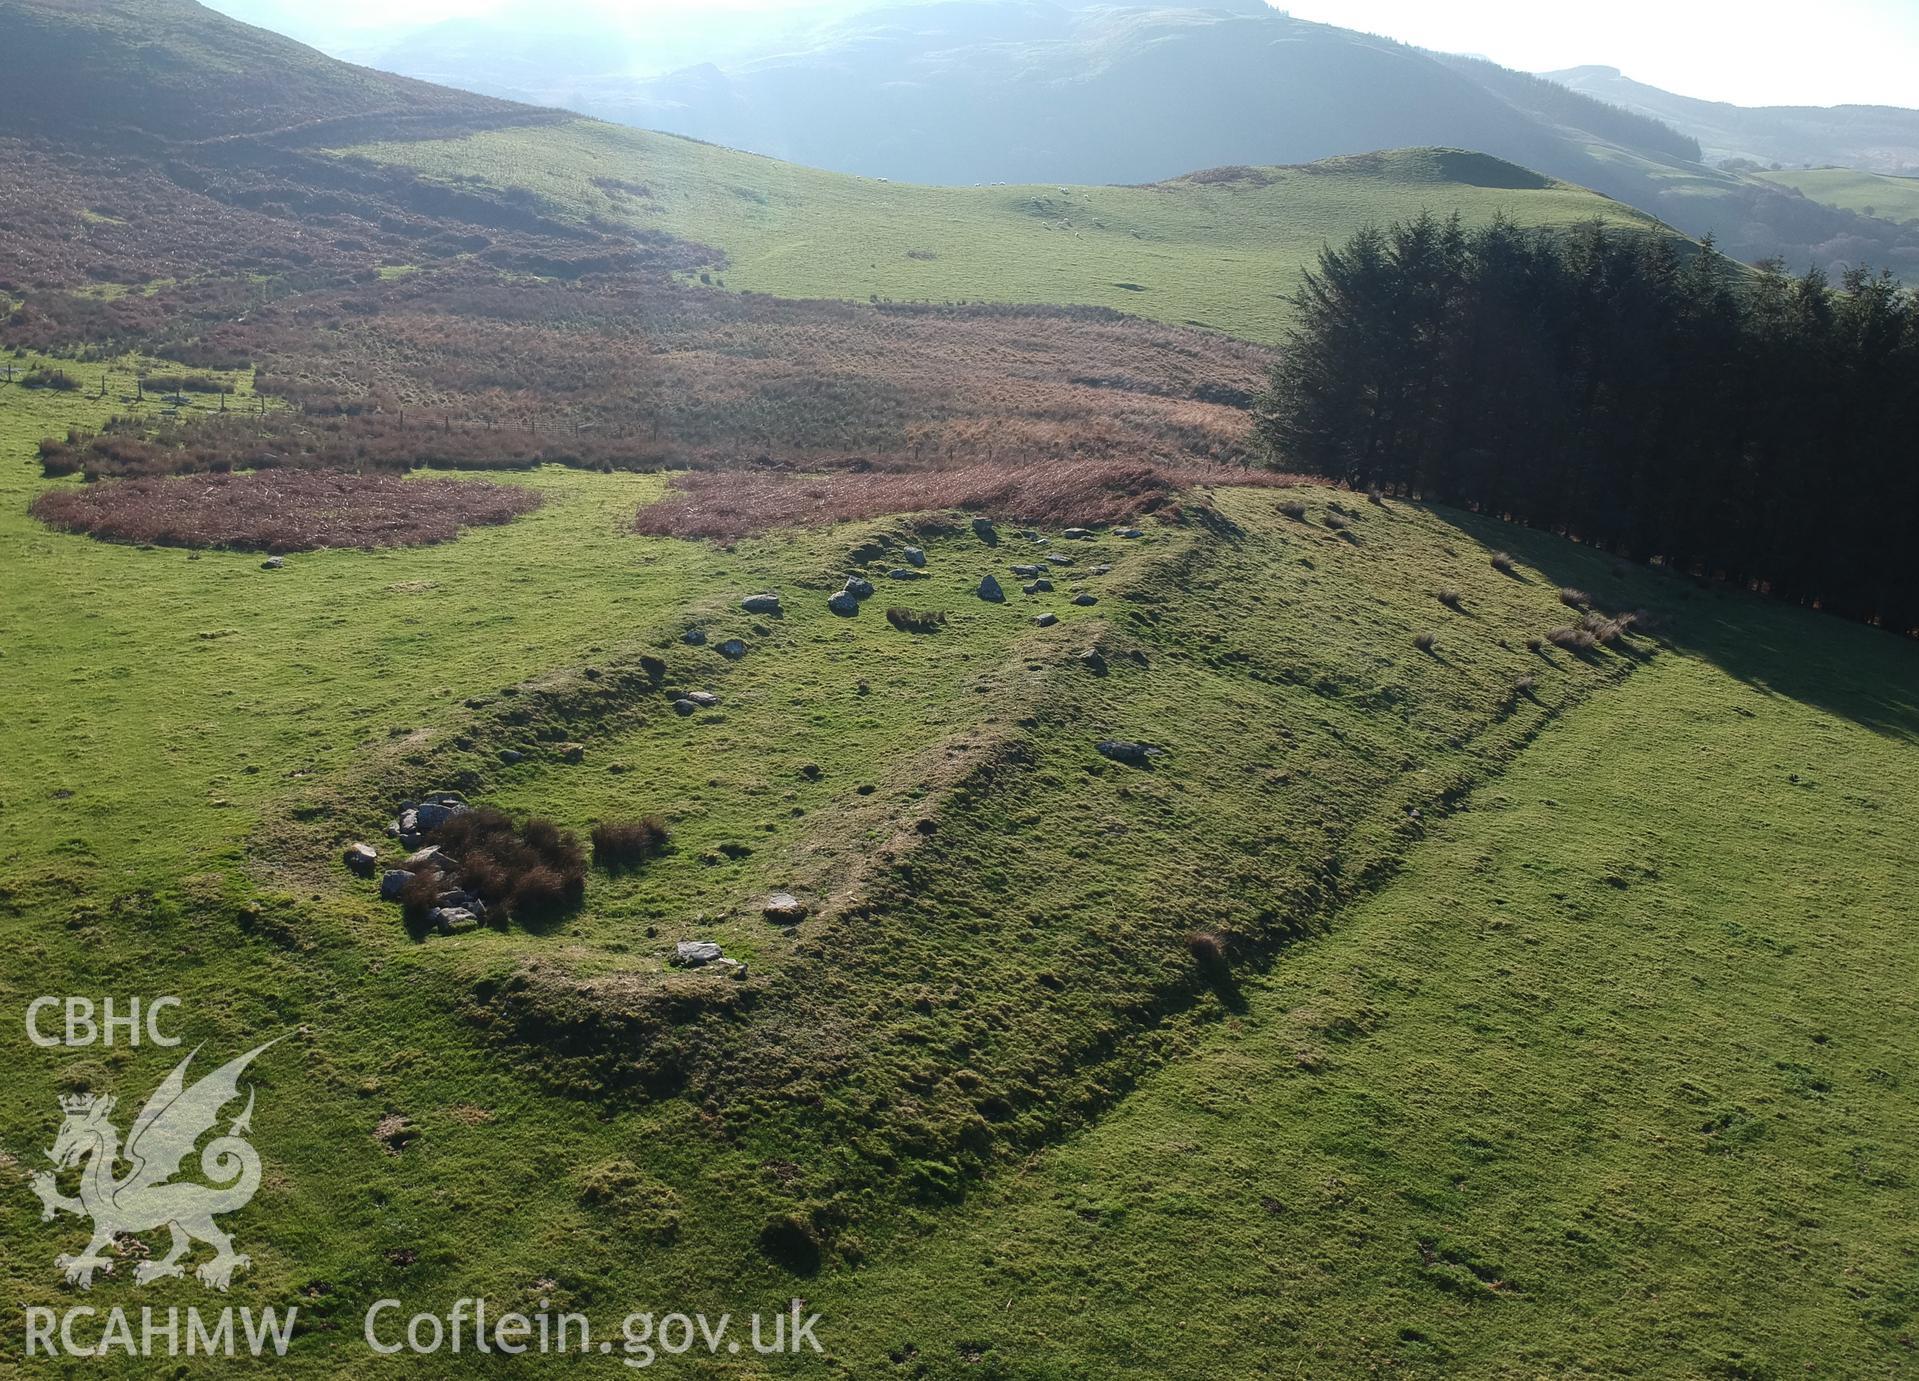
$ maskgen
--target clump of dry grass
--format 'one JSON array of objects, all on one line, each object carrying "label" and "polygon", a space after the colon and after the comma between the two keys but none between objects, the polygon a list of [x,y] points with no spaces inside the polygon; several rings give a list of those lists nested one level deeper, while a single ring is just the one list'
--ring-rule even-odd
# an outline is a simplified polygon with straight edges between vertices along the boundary
[{"label": "clump of dry grass", "polygon": [[1502,574],[1511,575],[1516,574],[1516,564],[1513,557],[1505,551],[1496,551],[1491,558],[1491,564],[1494,569]]},{"label": "clump of dry grass", "polygon": [[1413,641],[1416,648],[1423,652],[1430,653],[1434,650],[1437,640],[1435,634],[1429,631],[1423,631],[1415,635]]},{"label": "clump of dry grass", "polygon": [[1598,641],[1594,633],[1584,628],[1567,625],[1554,628],[1546,635],[1547,641],[1560,648],[1583,654],[1589,652],[1597,645]]},{"label": "clump of dry grass", "polygon": [[[521,486],[448,479],[407,480],[397,476],[305,470],[271,470],[237,474],[214,474],[128,479],[49,491],[34,501],[30,511],[48,525],[110,541],[204,548],[227,548],[278,553],[330,548],[382,548],[425,545],[453,540],[464,526],[503,524],[540,506],[539,492]],[[42,444],[43,468],[48,466],[47,442]]]},{"label": "clump of dry grass", "polygon": [[548,921],[578,905],[584,896],[586,856],[576,837],[544,818],[530,817],[517,824],[505,813],[487,806],[457,814],[430,838],[460,863],[453,878],[459,887],[485,902],[490,916],[498,909],[521,923]]},{"label": "clump of dry grass", "polygon": [[1582,610],[1589,609],[1593,603],[1593,597],[1588,593],[1574,587],[1562,587],[1558,593],[1560,601],[1569,608]]},{"label": "clump of dry grass", "polygon": [[663,822],[654,816],[632,821],[607,821],[596,825],[590,833],[594,865],[612,872],[635,867],[663,851],[667,844],[668,832]]},{"label": "clump of dry grass", "polygon": [[1203,968],[1218,968],[1226,962],[1228,953],[1226,942],[1222,936],[1212,931],[1195,930],[1186,936],[1186,946],[1189,954]]},{"label": "clump of dry grass", "polygon": [[910,633],[923,634],[936,632],[947,623],[944,611],[918,611],[902,607],[891,607],[886,612],[887,622],[897,630]]}]

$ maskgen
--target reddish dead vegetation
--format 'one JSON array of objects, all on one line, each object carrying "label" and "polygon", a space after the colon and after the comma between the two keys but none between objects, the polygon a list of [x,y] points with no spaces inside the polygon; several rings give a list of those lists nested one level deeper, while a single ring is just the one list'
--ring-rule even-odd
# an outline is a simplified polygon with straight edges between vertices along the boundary
[{"label": "reddish dead vegetation", "polygon": [[1110,525],[1169,510],[1180,491],[1207,484],[1281,485],[1300,482],[1299,477],[1241,467],[1152,464],[1103,460],[1037,461],[1022,466],[1012,461],[930,469],[795,475],[763,472],[694,472],[674,477],[673,492],[639,511],[634,525],[641,534],[726,541],[786,526],[818,527],[893,514],[949,510],[976,512],[1007,521],[1052,527]]},{"label": "reddish dead vegetation", "polygon": [[373,548],[426,545],[455,539],[463,526],[502,524],[539,506],[540,494],[520,486],[447,479],[408,480],[394,475],[361,475],[315,470],[278,471],[130,479],[49,491],[33,501],[32,514],[52,526],[110,541],[279,553],[327,548]]},{"label": "reddish dead vegetation", "polygon": [[[548,462],[603,469],[729,470],[644,520],[689,535],[728,536],[793,519],[796,496],[807,522],[954,506],[1037,522],[1113,522],[1163,507],[1191,477],[1255,462],[1250,405],[1273,360],[1271,351],[1213,333],[1129,318],[1106,309],[789,301],[692,287],[672,275],[724,264],[717,251],[658,234],[558,222],[521,190],[429,183],[404,171],[279,149],[200,145],[165,164],[37,141],[0,141],[0,300],[0,345],[104,359],[134,345],[192,370],[256,367],[256,390],[290,407],[168,410],[103,364],[100,385],[125,411],[97,430],[41,443],[46,474],[148,480],[197,473],[522,468]],[[290,486],[257,517],[239,497],[293,483],[256,477],[244,485],[59,492],[39,511],[49,520],[125,540],[239,544],[286,551],[323,543],[445,540],[463,519],[408,500],[415,513],[328,515]],[[798,492],[762,472],[833,474]],[[89,283],[141,283],[143,291],[96,294]]]}]

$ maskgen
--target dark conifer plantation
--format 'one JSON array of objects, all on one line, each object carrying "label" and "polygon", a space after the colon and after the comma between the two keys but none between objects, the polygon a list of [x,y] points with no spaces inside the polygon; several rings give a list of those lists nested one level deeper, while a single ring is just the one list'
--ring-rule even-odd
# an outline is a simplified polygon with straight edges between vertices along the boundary
[{"label": "dark conifer plantation", "polygon": [[1887,276],[1854,271],[1836,291],[1821,274],[1790,279],[1774,264],[1751,274],[1711,248],[1687,256],[1671,241],[1592,226],[1570,235],[1497,224],[1476,230],[1425,216],[1325,250],[1298,293],[1299,324],[1260,404],[1260,438],[1286,464],[1350,483],[1477,509],[1694,573],[1724,578],[1903,632],[1919,630],[1919,302]]}]

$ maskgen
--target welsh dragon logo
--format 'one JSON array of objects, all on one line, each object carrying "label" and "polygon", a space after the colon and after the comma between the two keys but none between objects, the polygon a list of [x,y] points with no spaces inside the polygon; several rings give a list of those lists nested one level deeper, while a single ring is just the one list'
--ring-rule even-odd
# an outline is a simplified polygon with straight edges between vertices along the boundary
[{"label": "welsh dragon logo", "polygon": [[[197,1049],[181,1060],[136,1116],[123,1151],[112,1117],[115,1099],[85,1094],[60,1099],[65,1118],[48,1156],[59,1171],[83,1165],[76,1199],[60,1193],[53,1170],[33,1175],[32,1188],[43,1204],[42,1221],[52,1221],[62,1212],[93,1220],[93,1236],[80,1256],[62,1254],[54,1261],[68,1283],[88,1290],[95,1272],[113,1269],[106,1252],[118,1236],[169,1229],[172,1247],[164,1258],[139,1262],[133,1274],[140,1285],[185,1274],[182,1261],[196,1241],[210,1245],[217,1255],[197,1268],[196,1279],[209,1288],[226,1291],[234,1272],[251,1264],[214,1219],[244,1207],[258,1190],[262,1162],[247,1138],[253,1109],[253,1090],[249,1085],[246,1106],[224,1134],[210,1141],[200,1155],[200,1171],[217,1186],[170,1182],[201,1137],[215,1126],[222,1109],[239,1096],[239,1079],[252,1061],[275,1042],[270,1042],[234,1059],[187,1088],[186,1075]],[[131,1167],[121,1179],[115,1173],[123,1158]]]}]

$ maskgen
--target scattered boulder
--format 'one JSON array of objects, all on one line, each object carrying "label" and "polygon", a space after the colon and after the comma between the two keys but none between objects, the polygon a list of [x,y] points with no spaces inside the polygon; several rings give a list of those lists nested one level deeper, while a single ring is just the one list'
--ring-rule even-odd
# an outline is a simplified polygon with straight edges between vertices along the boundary
[{"label": "scattered boulder", "polygon": [[989,573],[983,577],[977,588],[978,597],[983,600],[996,603],[1004,601],[1004,595],[1003,590],[994,576]]},{"label": "scattered boulder", "polygon": [[1013,574],[1017,577],[1030,579],[1038,575],[1041,568],[1035,564],[1015,564],[1011,568]]},{"label": "scattered boulder", "polygon": [[1124,539],[1136,539],[1143,536],[1142,530],[1134,527],[1124,527],[1115,530],[1114,536]]},{"label": "scattered boulder", "polygon": [[741,640],[736,638],[726,640],[719,644],[717,649],[721,655],[731,660],[739,660],[747,654],[747,645]]},{"label": "scattered boulder", "polygon": [[524,760],[526,755],[523,751],[509,748],[499,750],[497,757],[504,765],[514,765]]},{"label": "scattered boulder", "polygon": [[1161,755],[1162,750],[1143,743],[1127,740],[1109,739],[1100,741],[1096,746],[1099,753],[1112,760],[1135,766],[1146,765],[1152,757]]},{"label": "scattered boulder", "polygon": [[688,645],[695,646],[700,646],[705,644],[707,640],[707,634],[703,628],[691,627],[682,634],[682,641]]},{"label": "scattered boulder", "polygon": [[463,800],[454,796],[440,796],[421,802],[414,810],[421,831],[431,831],[441,827],[455,816],[469,809]]},{"label": "scattered boulder", "polygon": [[568,741],[557,745],[556,752],[562,762],[570,764],[579,764],[583,759],[585,749],[583,744]]},{"label": "scattered boulder", "polygon": [[775,593],[763,593],[748,596],[741,601],[741,609],[748,613],[774,615],[782,612],[780,597]]},{"label": "scattered boulder", "polygon": [[371,846],[362,842],[348,844],[343,854],[343,861],[350,871],[361,877],[371,877],[378,857],[377,850]]},{"label": "scattered boulder", "polygon": [[389,833],[411,847],[416,847],[424,836],[438,829],[455,816],[468,810],[466,802],[456,793],[444,793],[416,803],[406,803],[402,805]]},{"label": "scattered boulder", "polygon": [[722,959],[722,948],[718,943],[709,941],[679,941],[676,946],[676,962],[685,967],[697,967]]},{"label": "scattered boulder", "polygon": [[1075,596],[1071,602],[1075,605],[1081,607],[1090,607],[1098,603],[1097,597],[1089,593],[1082,593]]},{"label": "scattered boulder", "polygon": [[1054,587],[1050,579],[1040,578],[1022,586],[1023,593],[1029,596],[1053,591]]},{"label": "scattered boulder", "polygon": [[1090,568],[1089,574],[1096,576],[1102,576],[1110,573],[1112,569],[1111,564],[1100,564]]},{"label": "scattered boulder", "polygon": [[443,907],[432,910],[429,914],[428,921],[443,934],[451,935],[469,932],[478,928],[481,923],[480,918],[471,911],[462,907]]},{"label": "scattered boulder", "polygon": [[827,606],[832,613],[845,617],[857,616],[860,608],[859,600],[848,589],[834,592],[827,600]]},{"label": "scattered boulder", "polygon": [[735,980],[744,980],[748,974],[748,967],[744,962],[728,958],[720,958],[711,964],[711,969]]},{"label": "scattered boulder", "polygon": [[1034,617],[1032,621],[1038,627],[1048,627],[1058,623],[1057,614],[1046,612]]},{"label": "scattered boulder", "polygon": [[875,591],[875,587],[871,581],[861,576],[856,575],[848,578],[843,590],[857,599],[863,599],[871,596]]},{"label": "scattered boulder", "polygon": [[691,691],[684,694],[683,698],[704,709],[710,709],[716,707],[719,703],[719,699],[716,694],[706,691]]},{"label": "scattered boulder", "polygon": [[279,570],[284,568],[285,562],[284,557],[277,555],[268,557],[261,565],[263,570]]},{"label": "scattered boulder", "polygon": [[996,528],[991,521],[983,517],[972,520],[972,530],[978,539],[990,546],[996,546],[1000,539]]},{"label": "scattered boulder", "polygon": [[688,698],[675,699],[672,705],[674,712],[682,717],[691,716],[700,708],[695,702]]},{"label": "scattered boulder", "polygon": [[1063,566],[1076,564],[1075,558],[1061,553],[1048,553],[1045,558],[1051,564]]},{"label": "scattered boulder", "polygon": [[1090,540],[1094,535],[1091,530],[1077,527],[1066,528],[1061,535],[1064,540]]},{"label": "scattered boulder", "polygon": [[926,555],[922,548],[915,546],[905,546],[902,554],[908,565],[917,568],[923,568],[926,564]]},{"label": "scattered boulder", "polygon": [[412,880],[413,873],[400,869],[390,869],[382,874],[380,882],[380,896],[383,901],[398,902],[407,884]]},{"label": "scattered boulder", "polygon": [[768,897],[762,908],[762,915],[769,921],[778,924],[795,924],[805,919],[809,913],[808,907],[788,892],[775,892]]},{"label": "scattered boulder", "polygon": [[894,568],[887,572],[888,578],[899,580],[916,580],[924,578],[922,572],[908,568]]},{"label": "scattered boulder", "polygon": [[418,873],[429,869],[450,873],[457,869],[458,862],[437,845],[428,845],[408,855],[402,866],[407,873]]}]

